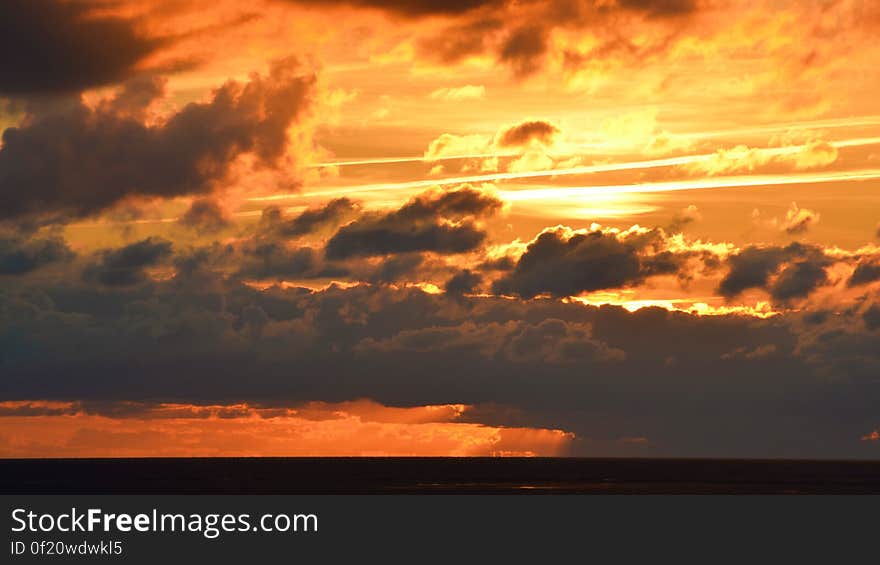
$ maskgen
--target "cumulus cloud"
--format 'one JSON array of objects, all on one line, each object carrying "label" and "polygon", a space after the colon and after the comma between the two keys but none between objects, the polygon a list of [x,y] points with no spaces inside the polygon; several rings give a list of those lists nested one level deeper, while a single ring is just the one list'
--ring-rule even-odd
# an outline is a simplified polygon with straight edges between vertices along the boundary
[{"label": "cumulus cloud", "polygon": [[129,115],[121,114],[110,104],[90,108],[79,102],[57,108],[42,108],[26,118],[22,126],[4,130],[0,152],[0,219],[80,217],[100,212],[128,197],[167,197],[208,194],[215,188],[215,182],[225,179],[237,156],[250,152],[262,166],[272,166],[283,156],[288,145],[287,131],[309,108],[315,78],[292,60],[275,63],[267,76],[252,75],[250,81],[244,84],[231,81],[215,91],[209,101],[190,103],[160,124],[147,125]]},{"label": "cumulus cloud", "polygon": [[286,238],[294,238],[310,234],[321,230],[337,228],[341,224],[354,218],[360,212],[360,204],[346,197],[341,197],[330,201],[321,207],[307,209],[294,218],[287,219],[282,210],[277,207],[270,207],[263,210],[258,228],[261,233],[274,235]]},{"label": "cumulus cloud", "polygon": [[198,232],[208,234],[213,234],[218,232],[229,226],[231,222],[225,209],[215,200],[203,198],[194,200],[189,208],[184,215],[180,218],[180,222],[184,225]]},{"label": "cumulus cloud", "polygon": [[575,296],[587,291],[625,287],[641,282],[648,276],[664,274],[675,274],[690,255],[667,252],[654,253],[654,245],[661,242],[663,236],[660,232],[644,230],[621,232],[611,230],[573,231],[562,227],[544,231],[531,242],[512,270],[494,282],[493,289],[497,294],[507,294],[530,298],[543,294],[555,296]]},{"label": "cumulus cloud", "polygon": [[94,261],[89,263],[83,270],[83,279],[87,281],[93,281],[106,286],[117,287],[133,286],[146,282],[148,277],[146,272],[148,268],[156,266],[171,255],[173,245],[170,241],[155,237],[151,237],[121,248],[102,251]]},{"label": "cumulus cloud", "polygon": [[804,297],[828,280],[825,268],[834,262],[820,247],[798,243],[793,243],[785,247],[771,246],[748,246],[727,259],[728,272],[719,284],[718,291],[725,297],[732,298],[745,291],[754,288],[767,290],[773,298],[783,302],[796,298]]},{"label": "cumulus cloud", "polygon": [[18,233],[0,237],[0,275],[19,275],[26,274],[45,266],[73,259],[74,254],[64,239],[56,235],[45,237],[27,237]]},{"label": "cumulus cloud", "polygon": [[502,208],[502,202],[496,197],[484,191],[466,185],[460,188],[446,191],[430,191],[414,198],[393,212],[368,214],[340,229],[328,242],[326,248],[327,256],[335,260],[358,256],[372,256],[421,251],[430,251],[440,253],[462,253],[478,248],[485,241],[486,233],[475,224],[475,219],[493,214]]},{"label": "cumulus cloud", "polygon": [[819,213],[809,209],[801,208],[794,202],[792,202],[780,226],[780,229],[791,235],[801,234],[806,232],[814,226],[819,221],[820,217]]},{"label": "cumulus cloud", "polygon": [[849,287],[868,284],[880,280],[880,261],[873,257],[869,257],[863,259],[858,262],[851,277],[848,282]]},{"label": "cumulus cloud", "polygon": [[519,147],[527,146],[532,143],[536,143],[545,146],[552,145],[560,131],[558,127],[549,122],[541,120],[525,121],[500,132],[496,138],[496,143],[500,148]]}]

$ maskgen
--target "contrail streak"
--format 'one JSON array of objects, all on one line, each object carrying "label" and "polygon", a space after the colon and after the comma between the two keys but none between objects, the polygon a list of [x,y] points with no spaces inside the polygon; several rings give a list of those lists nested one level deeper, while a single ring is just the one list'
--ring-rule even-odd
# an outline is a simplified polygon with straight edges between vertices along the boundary
[{"label": "contrail streak", "polygon": [[738,187],[802,184],[811,184],[866,180],[880,178],[880,169],[867,169],[865,170],[817,173],[808,173],[788,175],[750,175],[719,177],[703,179],[620,185],[599,185],[576,187],[546,187],[537,189],[505,190],[499,191],[499,196],[509,201],[545,200],[555,198],[568,198],[615,194],[644,193]]},{"label": "contrail streak", "polygon": [[[270,195],[250,198],[251,201],[270,201],[307,196],[330,196],[342,193],[348,194],[355,193],[414,189],[470,183],[477,183],[562,176],[581,175],[620,171],[688,165],[708,161],[717,157],[717,152],[640,161],[591,165],[549,170],[498,173],[464,176],[441,179],[423,179],[402,182],[331,187],[324,190],[305,193],[283,194]],[[836,148],[880,144],[880,137],[872,137],[828,142],[832,146]],[[806,145],[756,149],[765,156],[774,156],[794,154],[806,148]]]}]

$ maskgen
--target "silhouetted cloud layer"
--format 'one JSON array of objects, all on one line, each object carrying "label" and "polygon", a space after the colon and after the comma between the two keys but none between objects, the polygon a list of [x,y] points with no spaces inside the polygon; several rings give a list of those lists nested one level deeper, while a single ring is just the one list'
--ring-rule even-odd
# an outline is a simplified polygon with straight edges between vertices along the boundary
[{"label": "silhouetted cloud layer", "polygon": [[148,37],[140,32],[135,20],[94,14],[100,3],[63,0],[4,0],[0,5],[0,80],[0,95],[24,96],[76,92],[83,89],[110,84],[128,78],[145,58],[160,48],[167,40]]},{"label": "silhouetted cloud layer", "polygon": [[[795,312],[766,320],[734,315],[703,317],[649,307],[632,313],[618,307],[591,307],[554,300],[525,301],[426,294],[419,290],[361,286],[312,292],[298,288],[257,290],[227,280],[188,285],[185,274],[146,287],[78,288],[74,285],[48,286],[0,293],[4,374],[0,391],[5,399],[146,400],[156,398],[201,403],[250,401],[279,406],[312,399],[332,402],[368,397],[387,405],[412,406],[428,403],[463,403],[484,407],[475,418],[491,424],[557,427],[576,433],[575,453],[591,453],[591,441],[603,442],[603,453],[780,456],[857,456],[867,448],[857,439],[876,424],[877,391],[873,381],[880,366],[877,304],[867,303],[850,313],[832,314],[804,331],[805,317]],[[615,438],[645,436],[650,440],[638,448],[614,443]],[[116,258],[104,260],[104,265],[143,265],[151,261]]]},{"label": "silhouetted cloud layer", "polygon": [[91,109],[79,101],[48,108],[41,107],[26,119],[23,126],[5,129],[0,154],[0,219],[81,217],[97,213],[129,197],[167,197],[207,194],[215,188],[215,183],[225,178],[238,156],[250,152],[263,166],[272,166],[284,153],[288,145],[287,130],[309,109],[314,77],[303,72],[294,60],[275,63],[267,76],[254,75],[244,84],[231,81],[215,91],[209,102],[189,104],[160,124],[150,126],[118,108],[113,102]]}]

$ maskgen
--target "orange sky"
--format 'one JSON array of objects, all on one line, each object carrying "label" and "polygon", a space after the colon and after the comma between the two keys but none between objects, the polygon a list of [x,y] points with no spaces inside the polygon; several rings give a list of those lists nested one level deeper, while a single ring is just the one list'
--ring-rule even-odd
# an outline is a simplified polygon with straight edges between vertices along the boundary
[{"label": "orange sky", "polygon": [[[372,3],[266,1],[250,4],[193,1],[118,4],[112,12],[129,16],[143,34],[175,38],[137,63],[143,69],[181,68],[164,76],[164,95],[152,102],[146,119],[160,124],[187,102],[209,100],[211,91],[228,80],[247,81],[251,73],[265,72],[272,61],[295,54],[304,72],[315,72],[317,81],[308,113],[291,130],[285,167],[253,169],[242,154],[211,196],[233,222],[220,233],[201,234],[177,227],[192,199],[140,202],[137,220],[121,225],[114,210],[69,224],[65,235],[74,247],[85,250],[156,235],[197,245],[220,237],[237,242],[269,203],[292,215],[340,196],[357,199],[366,210],[392,209],[435,185],[449,190],[466,183],[497,195],[506,205],[501,213],[486,219],[491,245],[527,242],[547,226],[667,227],[673,222],[686,239],[720,245],[783,244],[791,239],[854,250],[872,243],[877,221],[871,181],[880,176],[878,114],[873,104],[875,47],[870,38],[879,20],[868,2],[776,2],[771,9],[753,2],[583,3],[570,14],[548,2],[492,3],[470,10],[426,8],[418,2],[400,3],[400,10],[363,7]],[[501,133],[530,119],[554,128],[547,137],[524,137],[504,146]],[[518,32],[541,36],[540,53],[504,54]],[[637,289],[633,300],[681,299],[680,292]],[[786,218],[799,210],[813,218],[798,234],[786,230]],[[115,93],[110,85],[84,93],[94,107]],[[409,282],[441,284],[446,272],[422,273]],[[700,300],[716,307],[721,298],[699,289]],[[515,23],[530,14],[542,18],[534,27]],[[448,264],[467,265],[467,258],[442,258]]]},{"label": "orange sky", "polygon": [[[510,345],[542,325],[530,306],[544,299],[568,306],[618,305],[631,313],[647,308],[771,324],[791,323],[796,343],[773,344],[827,376],[835,372],[809,352],[826,332],[856,327],[835,317],[835,327],[811,326],[811,312],[856,317],[859,341],[875,334],[872,311],[880,282],[880,108],[877,104],[880,8],[870,1],[562,0],[427,2],[419,0],[152,0],[53,0],[38,8],[15,0],[0,15],[18,25],[3,32],[1,60],[12,71],[0,86],[0,279],[11,325],[22,307],[36,322],[7,340],[15,381],[4,389],[6,403],[53,398],[81,401],[77,387],[46,385],[36,375],[55,374],[28,355],[46,340],[48,351],[68,351],[67,328],[79,323],[118,333],[105,319],[152,339],[193,340],[190,354],[213,360],[211,338],[235,351],[246,339],[276,351],[295,350],[400,356],[417,331],[439,331],[433,318],[421,329],[380,318],[397,300],[375,295],[363,306],[286,305],[281,313],[256,314],[223,288],[285,301],[302,289],[318,297],[363,287],[401,297],[415,291],[450,301],[440,316],[460,333],[454,345],[481,339],[480,358],[569,366],[568,339],[589,343],[590,358],[609,362],[634,358],[625,344],[605,342],[599,322],[562,317],[568,326],[526,355]],[[412,415],[450,405],[477,406],[496,400],[428,388],[399,403],[409,407],[398,414],[388,388],[291,398],[289,414],[267,418],[252,407],[236,418],[118,417],[84,411],[53,415],[5,415],[0,456],[190,454],[559,454],[583,431],[545,417],[520,421],[411,421]],[[206,320],[198,313],[179,321],[180,302],[203,305],[200,292],[216,292],[220,306],[209,330],[189,338],[183,329]],[[142,398],[113,392],[113,402],[170,399],[179,406],[248,404],[240,391],[220,401],[160,391]],[[366,334],[344,346],[318,336],[332,307],[338,319]],[[465,301],[509,300],[518,313],[476,320]],[[322,406],[333,417],[302,417],[297,405],[372,398],[359,404]],[[606,439],[651,436],[650,429],[625,419]],[[71,363],[92,374],[100,364],[70,344]],[[722,353],[738,358],[755,348],[732,342]],[[846,434],[856,439],[877,425],[866,419]],[[658,356],[661,365],[681,354]]]},{"label": "orange sky", "polygon": [[118,414],[90,413],[83,407],[70,403],[48,402],[6,402],[0,405],[4,432],[0,437],[0,457],[14,458],[79,457],[215,457],[341,456],[548,456],[564,454],[572,435],[556,430],[485,426],[477,423],[457,422],[467,406],[430,406],[415,408],[388,408],[368,401],[336,404],[314,403],[292,409],[259,409],[247,405],[207,406],[168,404],[152,406],[121,406]]}]

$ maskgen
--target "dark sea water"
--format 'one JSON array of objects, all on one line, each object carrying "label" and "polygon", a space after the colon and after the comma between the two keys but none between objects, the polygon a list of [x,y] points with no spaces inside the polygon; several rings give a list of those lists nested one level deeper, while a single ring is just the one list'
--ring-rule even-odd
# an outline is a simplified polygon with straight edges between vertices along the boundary
[{"label": "dark sea water", "polygon": [[214,458],[170,459],[94,459],[0,460],[0,493],[7,494],[443,494],[447,493],[600,494],[880,494],[880,461],[721,460],[699,459],[508,458]]}]

